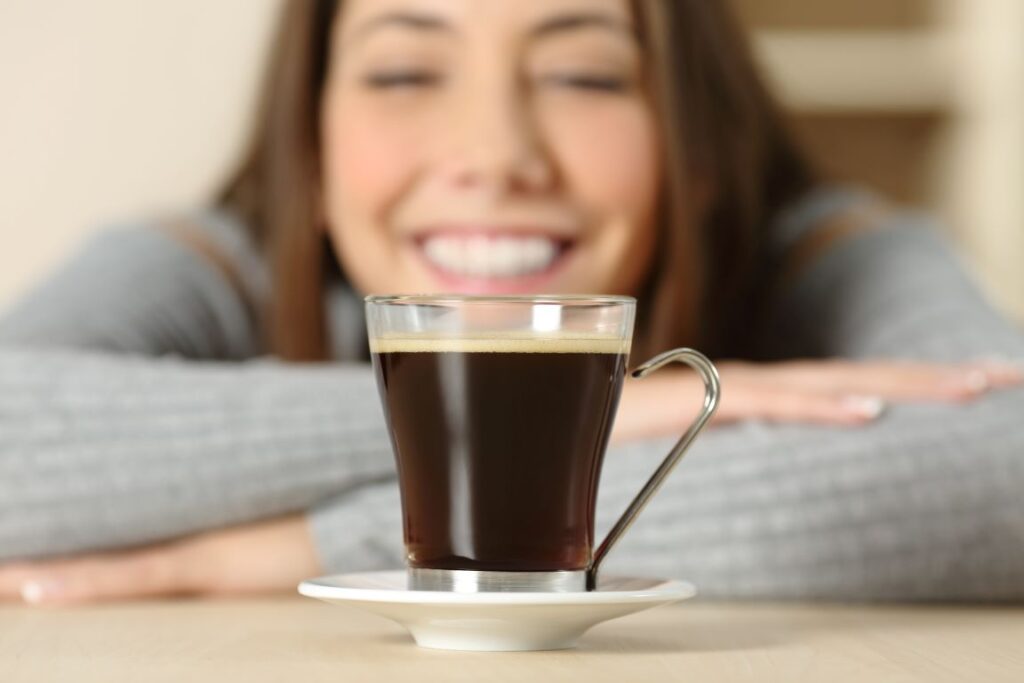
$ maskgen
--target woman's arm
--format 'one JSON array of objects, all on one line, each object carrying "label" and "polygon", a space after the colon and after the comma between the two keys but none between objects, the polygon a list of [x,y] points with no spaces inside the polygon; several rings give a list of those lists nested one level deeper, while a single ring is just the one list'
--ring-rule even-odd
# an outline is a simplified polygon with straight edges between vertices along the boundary
[{"label": "woman's arm", "polygon": [[372,374],[369,366],[286,366],[268,363],[228,364],[7,348],[0,355],[0,560],[136,544],[303,509],[330,495],[389,475],[395,470]]},{"label": "woman's arm", "polygon": [[[686,578],[694,582],[705,597],[796,598],[871,600],[1024,600],[1024,429],[1020,428],[1024,391],[1017,389],[991,395],[967,406],[905,405],[895,407],[877,423],[851,430],[748,422],[712,430],[703,435],[606,562],[607,573]],[[330,571],[356,571],[402,567],[401,520],[397,486],[377,483],[315,509],[311,526],[322,564]],[[598,509],[598,542],[672,445],[674,437],[623,444],[608,451],[602,476]]]},{"label": "woman's arm", "polygon": [[[251,309],[218,267],[158,229],[140,227],[104,232],[0,322],[0,561],[148,542],[213,527],[301,510],[332,494],[390,474],[394,467],[371,369],[362,365],[293,366],[253,361],[238,363],[189,361],[185,359],[247,359],[259,350]],[[219,246],[239,263],[246,247],[226,227],[211,228]],[[243,267],[245,281],[258,286],[258,275]]]}]

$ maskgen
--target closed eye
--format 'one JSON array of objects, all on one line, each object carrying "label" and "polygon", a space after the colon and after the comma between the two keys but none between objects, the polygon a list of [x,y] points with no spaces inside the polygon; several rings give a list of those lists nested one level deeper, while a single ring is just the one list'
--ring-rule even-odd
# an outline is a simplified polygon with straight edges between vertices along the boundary
[{"label": "closed eye", "polygon": [[614,93],[625,92],[629,87],[629,82],[625,79],[617,77],[592,74],[556,74],[542,78],[545,82],[559,86],[591,91]]},{"label": "closed eye", "polygon": [[375,89],[387,89],[410,88],[427,87],[435,85],[441,81],[441,77],[435,73],[420,71],[397,71],[391,72],[372,73],[364,77],[363,81],[366,86]]}]

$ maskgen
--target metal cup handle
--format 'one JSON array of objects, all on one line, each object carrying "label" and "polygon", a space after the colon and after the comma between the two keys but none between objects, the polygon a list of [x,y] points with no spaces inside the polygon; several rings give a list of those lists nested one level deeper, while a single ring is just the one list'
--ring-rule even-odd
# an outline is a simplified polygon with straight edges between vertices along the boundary
[{"label": "metal cup handle", "polygon": [[610,550],[628,529],[642,510],[661,486],[671,471],[682,458],[694,440],[707,424],[717,408],[720,396],[720,379],[716,368],[708,358],[696,350],[685,348],[678,348],[662,353],[636,368],[631,374],[635,378],[642,378],[668,364],[676,361],[685,363],[696,370],[705,384],[705,397],[701,413],[677,442],[663,461],[606,536],[594,554],[590,565],[587,570],[587,591],[596,589],[598,568]]}]

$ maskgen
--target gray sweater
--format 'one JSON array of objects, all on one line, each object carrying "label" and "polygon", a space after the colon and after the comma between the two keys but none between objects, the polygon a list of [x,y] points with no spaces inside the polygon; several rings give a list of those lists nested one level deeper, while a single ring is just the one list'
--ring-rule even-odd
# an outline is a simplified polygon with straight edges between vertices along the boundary
[{"label": "gray sweater", "polygon": [[[299,367],[264,358],[251,309],[218,269],[149,223],[106,230],[85,244],[72,259],[0,319],[0,561],[146,543],[225,525],[306,510],[321,560],[331,572],[401,567],[401,516],[392,455],[370,367],[353,361]],[[862,428],[827,428],[748,421],[707,431],[606,563],[607,571],[688,578],[708,596],[934,600],[1024,600],[1024,390],[1011,388],[964,406],[913,404],[893,406],[878,422]],[[767,354],[795,357],[908,358],[958,361],[990,354],[1024,360],[1024,335],[991,309],[927,219],[911,213],[892,213],[878,230],[842,239],[777,294],[761,336]],[[666,438],[614,446],[607,454],[598,507],[598,532],[608,529],[675,439]],[[238,269],[251,296],[264,296],[269,285],[265,264],[243,228],[222,212],[206,211],[194,217]],[[835,212],[868,200],[854,192],[821,192],[786,214],[775,233],[779,253]],[[358,299],[343,291],[332,291],[328,299],[335,341],[352,340],[364,334]]]}]

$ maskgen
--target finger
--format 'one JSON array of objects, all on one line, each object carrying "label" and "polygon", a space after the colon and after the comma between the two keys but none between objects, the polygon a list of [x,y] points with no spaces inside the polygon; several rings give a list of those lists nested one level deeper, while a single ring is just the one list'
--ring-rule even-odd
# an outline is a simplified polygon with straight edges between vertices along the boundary
[{"label": "finger", "polygon": [[1024,365],[1004,359],[995,357],[979,359],[970,364],[984,372],[993,388],[1004,388],[1019,385],[1024,382]]},{"label": "finger", "polygon": [[0,567],[0,601],[21,600],[20,590],[22,585],[29,576],[30,566],[26,564],[20,563],[18,564],[11,564]]},{"label": "finger", "polygon": [[166,560],[167,550],[161,548],[87,557],[61,562],[36,565],[23,572],[18,592],[24,601],[36,605],[68,605],[99,601],[139,598],[168,594],[174,584],[169,571],[170,563]]},{"label": "finger", "polygon": [[774,390],[757,389],[736,391],[732,395],[724,394],[721,409],[724,421],[747,419],[761,419],[776,422],[801,422],[828,425],[853,426],[863,425],[877,420],[885,411],[886,403],[882,397],[869,395],[835,395],[799,390]]},{"label": "finger", "polygon": [[841,394],[876,395],[889,400],[918,400],[961,401],[970,400],[983,394],[997,384],[1005,386],[1020,379],[1020,374],[1004,366],[974,364],[946,365],[912,362],[890,361],[872,362],[828,361],[824,362],[797,362],[776,367],[771,374],[760,373],[761,380],[777,382],[782,372],[787,386],[826,393]]}]

